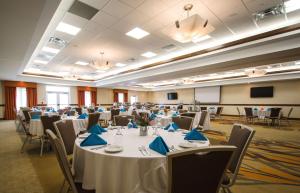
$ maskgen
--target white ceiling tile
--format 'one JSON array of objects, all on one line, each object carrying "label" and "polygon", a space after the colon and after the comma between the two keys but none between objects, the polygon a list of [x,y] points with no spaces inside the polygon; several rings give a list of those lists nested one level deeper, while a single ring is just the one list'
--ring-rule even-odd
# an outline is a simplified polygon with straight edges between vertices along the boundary
[{"label": "white ceiling tile", "polygon": [[92,22],[93,21],[97,23],[106,27],[109,27],[119,21],[118,20],[118,19],[102,11],[100,11],[92,18]]},{"label": "white ceiling tile", "polygon": [[88,21],[87,19],[80,17],[71,13],[67,12],[63,18],[63,20],[62,21],[68,24],[72,25],[76,27],[83,28],[86,24]]},{"label": "white ceiling tile", "polygon": [[157,0],[158,1],[149,0],[145,0],[143,4],[138,7],[137,10],[152,17],[158,14],[164,10],[168,8],[168,5],[162,2]]},{"label": "white ceiling tile", "polygon": [[110,1],[108,0],[78,0],[93,7],[99,10],[103,8],[105,5],[106,4]]},{"label": "white ceiling tile", "polygon": [[107,4],[106,4],[104,8],[101,10],[108,14],[120,19],[121,18],[125,16],[130,13],[133,9],[133,8],[117,0],[112,0]]},{"label": "white ceiling tile", "polygon": [[133,8],[135,8],[141,5],[145,0],[118,0],[121,2],[128,5]]},{"label": "white ceiling tile", "polygon": [[135,10],[133,11],[123,18],[122,21],[125,21],[136,25],[140,25],[143,24],[151,18],[148,15],[144,14],[141,12],[137,10]]}]

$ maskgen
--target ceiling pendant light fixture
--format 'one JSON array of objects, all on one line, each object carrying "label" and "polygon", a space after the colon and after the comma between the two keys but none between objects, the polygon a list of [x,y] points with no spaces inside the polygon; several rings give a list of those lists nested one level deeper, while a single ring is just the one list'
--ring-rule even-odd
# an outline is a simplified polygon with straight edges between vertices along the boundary
[{"label": "ceiling pendant light fixture", "polygon": [[105,61],[104,58],[104,52],[100,52],[101,56],[101,60],[97,61],[98,60],[93,60],[90,62],[90,66],[95,69],[100,71],[104,71],[108,70],[112,68],[112,64],[108,61]]},{"label": "ceiling pendant light fixture", "polygon": [[187,17],[181,21],[177,20],[175,22],[175,26],[174,24],[170,26],[169,26],[163,30],[163,33],[175,40],[182,43],[194,42],[198,42],[202,40],[207,39],[211,36],[207,35],[213,31],[214,31],[214,27],[209,24],[207,20],[202,19],[198,14],[195,14],[191,16],[189,16],[190,11],[192,10],[193,6],[192,4],[186,4],[183,9],[187,13]]}]

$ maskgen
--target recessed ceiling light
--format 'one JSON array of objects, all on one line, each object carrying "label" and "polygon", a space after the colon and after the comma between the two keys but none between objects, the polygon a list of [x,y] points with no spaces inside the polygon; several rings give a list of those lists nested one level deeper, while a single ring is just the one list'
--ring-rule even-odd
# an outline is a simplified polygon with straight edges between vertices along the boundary
[{"label": "recessed ceiling light", "polygon": [[43,64],[47,64],[49,62],[44,60],[37,60],[39,59],[32,61],[35,63]]},{"label": "recessed ceiling light", "polygon": [[78,61],[74,64],[80,65],[84,65],[83,66],[90,64],[87,62],[82,61]]},{"label": "recessed ceiling light", "polygon": [[286,13],[292,12],[296,10],[300,9],[300,5],[299,0],[288,0],[290,1],[285,1],[284,4]]},{"label": "recessed ceiling light", "polygon": [[197,36],[192,39],[192,42],[197,43],[208,39],[212,37],[208,35],[204,35],[206,36]]},{"label": "recessed ceiling light", "polygon": [[57,31],[60,31],[71,35],[75,35],[82,29],[77,27],[76,27],[72,25],[62,22],[60,22],[58,26],[56,28]]},{"label": "recessed ceiling light", "polygon": [[45,46],[45,47],[42,48],[42,51],[50,53],[56,54],[61,51],[58,49]]},{"label": "recessed ceiling light", "polygon": [[118,67],[123,67],[127,65],[128,64],[120,63],[119,63],[114,64]]},{"label": "recessed ceiling light", "polygon": [[104,70],[98,70],[95,72],[102,73],[107,72]]},{"label": "recessed ceiling light", "polygon": [[136,39],[141,39],[146,36],[150,34],[150,33],[141,29],[137,27],[133,29],[132,30],[126,33],[126,35],[132,37]]},{"label": "recessed ceiling light", "polygon": [[152,52],[148,51],[150,52],[146,52],[140,55],[148,58],[149,58],[153,57],[157,55],[156,53]]}]

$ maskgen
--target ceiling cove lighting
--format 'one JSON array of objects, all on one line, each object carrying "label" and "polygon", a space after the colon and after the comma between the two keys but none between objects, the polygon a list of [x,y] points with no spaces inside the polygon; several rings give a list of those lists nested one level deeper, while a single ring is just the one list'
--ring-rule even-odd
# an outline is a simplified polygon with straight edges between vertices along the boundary
[{"label": "ceiling cove lighting", "polygon": [[284,4],[285,9],[286,13],[289,13],[297,10],[300,9],[300,4],[299,0],[287,0],[289,1],[285,1]]},{"label": "ceiling cove lighting", "polygon": [[103,70],[98,70],[95,72],[99,73],[103,73],[107,71]]},{"label": "ceiling cove lighting", "polygon": [[89,64],[90,63],[82,61],[78,61],[76,62],[75,63],[75,64],[85,66]]},{"label": "ceiling cove lighting", "polygon": [[80,32],[81,28],[76,27],[72,25],[62,22],[60,22],[58,26],[56,28],[57,31],[63,32],[68,34],[76,36],[74,35],[76,35]]},{"label": "ceiling cove lighting", "polygon": [[169,26],[162,31],[164,34],[177,41],[181,43],[186,43],[190,42],[195,41],[201,37],[205,36],[214,31],[214,27],[209,24],[208,22],[209,21],[202,18],[197,14],[195,14],[191,16],[189,16],[189,12],[192,10],[193,6],[192,4],[186,4],[183,9],[187,13],[187,17],[184,19],[180,21],[181,20],[176,20],[174,25]]},{"label": "ceiling cove lighting", "polygon": [[60,52],[60,50],[58,49],[45,46],[45,47],[42,48],[42,51],[44,52],[53,53],[51,54],[56,54]]},{"label": "ceiling cove lighting", "polygon": [[147,51],[149,52],[146,52],[140,55],[147,58],[150,58],[156,56],[157,54],[153,52]]},{"label": "ceiling cove lighting", "polygon": [[140,39],[141,39],[150,34],[149,32],[143,30],[143,29],[137,27],[135,28],[130,31],[126,33],[126,35],[139,40]]},{"label": "ceiling cove lighting", "polygon": [[37,60],[39,59],[32,61],[35,63],[43,64],[47,64],[49,62],[44,60]]},{"label": "ceiling cove lighting", "polygon": [[203,36],[197,36],[192,38],[192,42],[195,43],[197,43],[211,38],[211,36],[207,35]]},{"label": "ceiling cove lighting", "polygon": [[123,67],[127,65],[128,64],[120,63],[119,63],[114,64],[118,67]]}]

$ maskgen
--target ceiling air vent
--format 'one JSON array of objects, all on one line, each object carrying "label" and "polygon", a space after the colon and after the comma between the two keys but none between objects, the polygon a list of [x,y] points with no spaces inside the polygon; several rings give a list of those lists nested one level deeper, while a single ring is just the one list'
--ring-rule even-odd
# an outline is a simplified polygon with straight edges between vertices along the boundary
[{"label": "ceiling air vent", "polygon": [[272,7],[262,11],[258,12],[254,14],[253,14],[256,21],[262,20],[268,17],[280,15],[284,14],[284,6],[283,4],[279,4],[279,5]]},{"label": "ceiling air vent", "polygon": [[169,44],[167,45],[162,47],[161,49],[168,52],[172,51],[178,48],[177,47],[177,46],[173,44]]},{"label": "ceiling air vent", "polygon": [[84,18],[88,20],[90,20],[99,10],[84,3],[80,1],[76,0],[73,4],[69,10],[69,12],[76,15]]}]

